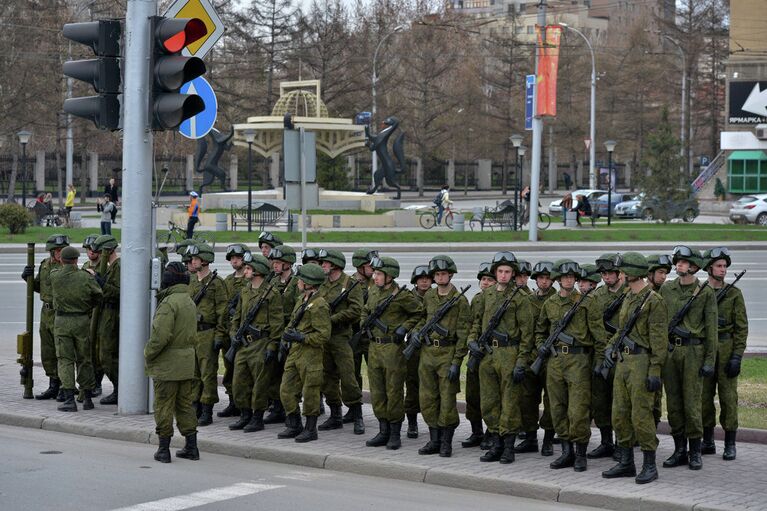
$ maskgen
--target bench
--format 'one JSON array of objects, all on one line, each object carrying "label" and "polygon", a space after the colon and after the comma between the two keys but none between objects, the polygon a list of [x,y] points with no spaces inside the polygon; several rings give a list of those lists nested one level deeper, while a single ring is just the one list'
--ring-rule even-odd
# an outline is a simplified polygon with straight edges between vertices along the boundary
[{"label": "bench", "polygon": [[513,204],[509,201],[505,201],[494,208],[485,207],[483,208],[474,208],[474,213],[472,218],[469,223],[471,230],[479,230],[484,231],[485,227],[493,231],[496,227],[500,230],[512,230],[514,225],[515,215],[516,210]]},{"label": "bench", "polygon": [[[264,203],[254,204],[251,211],[251,223],[260,230],[264,230],[266,226],[275,226],[287,214],[290,218],[290,214],[287,208],[282,209],[272,204]],[[237,230],[238,225],[248,226],[248,207],[239,207],[232,205],[230,209],[230,217],[232,230]]]}]

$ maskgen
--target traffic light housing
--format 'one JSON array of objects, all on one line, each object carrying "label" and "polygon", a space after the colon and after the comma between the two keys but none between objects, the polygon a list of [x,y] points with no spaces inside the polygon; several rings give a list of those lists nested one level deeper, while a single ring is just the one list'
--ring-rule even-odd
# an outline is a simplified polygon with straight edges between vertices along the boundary
[{"label": "traffic light housing", "polygon": [[91,84],[98,95],[86,97],[65,99],[63,107],[64,111],[73,115],[91,120],[100,129],[118,130],[121,126],[120,95],[122,83],[121,74],[121,44],[122,24],[121,20],[100,20],[91,22],[65,24],[63,28],[64,38],[89,46],[98,58],[65,62],[63,66],[63,73],[67,76]]},{"label": "traffic light housing", "polygon": [[184,48],[207,34],[207,28],[202,20],[195,18],[186,19],[178,18],[169,18],[156,16],[151,18],[152,49],[150,67],[151,80],[150,111],[149,115],[152,130],[159,131],[175,129],[185,120],[205,110],[205,104],[199,96],[192,94],[182,94],[178,91],[186,83],[204,74],[206,70],[204,62],[198,57],[185,57],[180,54]]}]

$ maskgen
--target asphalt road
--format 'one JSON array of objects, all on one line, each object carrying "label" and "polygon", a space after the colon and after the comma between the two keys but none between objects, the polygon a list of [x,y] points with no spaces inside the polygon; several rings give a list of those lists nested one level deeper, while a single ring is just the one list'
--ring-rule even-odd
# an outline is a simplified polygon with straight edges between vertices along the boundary
[{"label": "asphalt road", "polygon": [[489,510],[523,509],[533,511],[597,509],[401,481],[203,453],[200,461],[194,462],[173,458],[172,464],[161,464],[153,460],[155,446],[4,426],[0,426],[0,443],[3,447],[3,462],[0,468],[0,510],[90,510],[161,511],[195,509],[230,511],[241,510],[298,510],[303,509],[340,511],[379,510],[405,510],[438,511],[481,508]]}]

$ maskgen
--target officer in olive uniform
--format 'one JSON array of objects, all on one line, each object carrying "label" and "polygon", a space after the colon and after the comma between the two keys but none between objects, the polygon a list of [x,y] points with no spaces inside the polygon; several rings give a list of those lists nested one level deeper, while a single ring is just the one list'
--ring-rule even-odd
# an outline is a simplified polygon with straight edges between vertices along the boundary
[{"label": "officer in olive uniform", "polygon": [[584,293],[597,287],[601,281],[601,275],[595,264],[583,264],[581,267],[581,273],[577,281],[579,292]]},{"label": "officer in olive uniform", "polygon": [[[635,483],[644,484],[656,480],[658,476],[656,465],[656,451],[658,444],[653,414],[653,407],[656,393],[661,386],[661,373],[667,351],[666,346],[668,318],[666,308],[660,297],[645,281],[648,265],[644,256],[635,252],[627,252],[617,260],[617,267],[625,276],[628,283],[628,294],[622,305],[617,318],[618,333],[614,334],[610,340],[605,355],[605,367],[615,366],[612,414],[612,420],[617,436],[618,465],[602,473],[604,478],[631,477],[636,476]],[[637,477],[633,450],[635,441],[639,443],[643,456],[642,470]],[[636,321],[631,329],[625,332],[625,339],[633,342],[633,346],[629,344],[616,345],[630,318],[636,314]]]},{"label": "officer in olive uniform", "polygon": [[725,434],[724,460],[734,460],[736,456],[736,434],[738,426],[738,400],[737,385],[748,334],[748,322],[744,300],[741,290],[732,285],[724,294],[725,280],[731,261],[729,250],[724,247],[716,247],[705,252],[703,256],[704,268],[709,274],[708,283],[717,293],[718,319],[718,343],[716,351],[716,372],[712,378],[704,380],[702,393],[703,435],[702,454],[715,454],[716,450],[713,438],[716,416],[714,404],[714,393],[718,394],[721,413],[719,419]]},{"label": "officer in olive uniform", "polygon": [[[703,433],[701,408],[703,379],[714,377],[718,342],[717,305],[714,291],[709,286],[703,287],[694,276],[704,264],[700,261],[700,254],[686,246],[676,246],[672,258],[678,278],[663,285],[660,291],[667,307],[670,322],[693,294],[698,295],[687,313],[669,337],[669,354],[662,373],[666,394],[668,419],[675,445],[675,451],[662,465],[667,468],[675,467],[687,464],[692,471],[702,469],[701,440]],[[687,448],[687,439],[689,439],[689,458]]]},{"label": "officer in olive uniform", "polygon": [[270,251],[275,247],[283,245],[283,243],[280,239],[272,233],[268,231],[264,231],[259,234],[258,243],[259,248],[263,256],[268,258]]},{"label": "officer in olive uniform", "polygon": [[[549,394],[546,389],[546,363],[537,376],[528,368],[523,381],[520,402],[523,432],[525,432],[525,437],[515,448],[516,453],[538,452],[537,430],[540,426],[544,431],[543,441],[541,445],[541,456],[552,456],[554,452],[553,445],[555,434],[554,427],[551,417]],[[551,276],[553,268],[553,262],[547,261],[540,261],[533,267],[531,276],[535,280],[537,289],[529,295],[533,316],[533,324],[536,324],[544,303],[548,298],[556,293]],[[543,414],[540,413],[540,406],[543,400]]]},{"label": "officer in olive uniform", "polygon": [[[297,274],[300,295],[292,313],[291,318],[282,335],[282,342],[280,349],[288,352],[280,390],[281,399],[287,414],[287,428],[278,434],[278,438],[295,438],[296,442],[302,443],[317,440],[317,420],[320,410],[320,393],[323,376],[323,348],[329,341],[332,329],[329,305],[318,290],[325,280],[325,274],[319,266],[312,264],[301,266]],[[306,418],[306,425],[302,427],[299,402],[303,397],[303,414]]]},{"label": "officer in olive uniform", "polygon": [[[268,406],[269,392],[274,380],[277,366],[277,351],[280,338],[284,328],[284,312],[281,294],[273,284],[265,280],[271,272],[269,261],[260,254],[245,252],[242,256],[244,260],[244,284],[240,289],[236,308],[229,327],[230,342],[242,345],[237,349],[234,361],[233,392],[235,403],[241,411],[239,420],[229,426],[229,430],[243,430],[247,433],[264,430],[264,414]],[[236,337],[255,307],[259,307],[240,338]]]},{"label": "officer in olive uniform", "polygon": [[90,398],[95,382],[90,351],[89,326],[91,309],[99,303],[102,297],[102,290],[91,274],[77,267],[79,252],[76,248],[68,246],[61,250],[62,267],[51,275],[51,286],[53,305],[56,315],[54,322],[54,334],[58,359],[58,374],[61,379],[61,386],[65,399],[57,410],[77,412],[75,398],[75,371],[77,374],[77,382],[80,388],[84,390],[84,400],[83,409],[87,410],[95,408]]},{"label": "officer in olive uniform", "polygon": [[373,276],[375,287],[371,289],[363,312],[361,324],[375,311],[380,303],[393,294],[393,299],[378,318],[379,323],[369,328],[370,340],[368,367],[368,375],[371,399],[374,413],[379,422],[379,433],[365,443],[370,447],[386,446],[390,450],[400,449],[401,443],[400,433],[404,415],[404,387],[407,371],[407,363],[402,351],[402,344],[407,334],[421,318],[423,309],[419,300],[411,292],[401,292],[395,280],[400,274],[399,263],[392,257],[375,257],[369,262],[374,271]]},{"label": "officer in olive uniform", "polygon": [[213,250],[208,244],[198,243],[187,248],[187,255],[191,256],[191,265],[195,273],[189,285],[189,294],[197,304],[197,315],[196,355],[200,379],[198,390],[201,412],[197,426],[206,426],[212,423],[213,405],[219,401],[218,390],[218,348],[224,345],[224,341],[228,336],[228,303],[226,286],[223,280],[211,272],[209,266],[214,260],[215,256]]},{"label": "officer in olive uniform", "polygon": [[24,281],[34,276],[34,291],[39,293],[42,304],[39,332],[40,336],[40,351],[43,368],[49,379],[49,387],[43,392],[35,396],[36,399],[43,400],[57,398],[60,392],[61,381],[58,374],[58,363],[53,329],[55,318],[51,285],[51,274],[61,268],[60,254],[63,248],[69,246],[69,237],[62,234],[54,234],[47,239],[46,246],[49,256],[41,262],[36,277],[34,274],[34,266],[25,266],[21,276]]},{"label": "officer in olive uniform", "polygon": [[157,294],[157,307],[155,311],[150,338],[144,349],[147,376],[153,378],[154,394],[154,411],[159,447],[154,456],[155,460],[165,463],[171,462],[169,447],[172,435],[174,416],[179,431],[186,439],[186,446],[175,454],[179,457],[195,460],[200,459],[196,441],[197,421],[192,404],[195,393],[195,354],[197,311],[187,289],[189,278],[183,263],[174,262],[168,264],[162,276],[161,290]]},{"label": "officer in olive uniform", "polygon": [[[419,393],[419,378],[420,350],[415,350],[412,355],[407,361],[407,373],[405,383],[405,413],[408,421],[407,434],[407,438],[418,438],[418,428],[417,415],[421,412]],[[429,269],[429,265],[416,265],[411,275],[411,283],[413,287],[411,291],[416,298],[423,304],[423,298],[427,291],[432,288],[433,281]]]},{"label": "officer in olive uniform", "polygon": [[363,305],[363,293],[358,282],[343,272],[347,262],[341,251],[320,249],[318,255],[322,269],[328,279],[319,287],[319,293],[329,305],[332,328],[330,338],[324,347],[323,366],[324,373],[323,378],[322,393],[325,397],[330,408],[330,417],[317,428],[322,431],[343,428],[341,405],[342,401],[351,411],[354,418],[354,434],[364,434],[365,430],[362,414],[362,393],[354,374],[354,358],[352,349],[349,343],[352,333],[351,325],[359,319]]},{"label": "officer in olive uniform", "polygon": [[[474,357],[481,357],[479,370],[482,417],[489,429],[491,444],[487,453],[480,457],[481,462],[499,461],[505,464],[515,462],[514,442],[522,427],[520,400],[521,389],[533,344],[533,312],[529,297],[514,285],[514,275],[517,265],[516,257],[510,252],[499,252],[493,257],[491,271],[495,274],[497,285],[483,292],[483,304],[482,319],[474,321],[468,339],[468,347]],[[488,327],[488,323],[505,301],[510,298],[511,302],[491,335],[491,351],[484,346],[480,346],[477,341]]]},{"label": "officer in olive uniform", "polygon": [[[459,420],[456,402],[456,395],[460,390],[460,368],[467,352],[466,341],[471,325],[471,313],[469,302],[451,282],[453,275],[458,272],[454,261],[448,255],[436,255],[429,263],[429,272],[437,286],[428,290],[423,299],[424,316],[410,334],[408,345],[421,352],[419,367],[419,394],[423,417],[429,427],[430,439],[418,452],[423,455],[438,454],[442,457],[450,457],[452,453],[452,439]],[[432,330],[421,336],[420,332],[423,328],[446,303],[458,296],[457,301],[442,317],[437,324],[443,331]]]},{"label": "officer in olive uniform", "polygon": [[[562,333],[571,338],[569,345],[561,335],[553,345],[557,355],[548,359],[546,388],[549,394],[552,418],[556,432],[562,442],[562,455],[549,465],[551,469],[571,467],[578,472],[587,470],[586,451],[591,434],[591,386],[593,369],[601,367],[607,335],[604,328],[601,310],[593,297],[589,296],[581,304]],[[550,352],[542,346],[566,314],[582,296],[575,288],[576,278],[580,277],[581,267],[571,259],[561,259],[554,263],[552,277],[559,282],[560,291],[546,300],[540,313],[536,328],[538,357],[549,357]]]}]

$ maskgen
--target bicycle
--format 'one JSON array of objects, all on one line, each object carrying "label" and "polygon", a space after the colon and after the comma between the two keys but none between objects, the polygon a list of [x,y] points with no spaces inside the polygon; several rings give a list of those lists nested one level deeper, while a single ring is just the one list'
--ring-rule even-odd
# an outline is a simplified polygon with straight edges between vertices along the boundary
[{"label": "bicycle", "polygon": [[[551,224],[551,217],[548,213],[542,212],[539,208],[538,217],[538,221],[537,228],[540,230],[546,230]],[[529,208],[525,207],[521,224],[523,226],[529,223]]]},{"label": "bicycle", "polygon": [[[430,210],[419,214],[419,222],[422,228],[427,229],[427,230],[433,228],[437,223],[437,208],[433,206]],[[449,229],[453,229],[453,224],[454,214],[448,205],[444,210],[442,216],[444,223]]]},{"label": "bicycle", "polygon": [[[164,243],[168,245],[172,244],[174,245],[182,241],[187,239],[187,234],[186,230],[182,228],[170,220],[168,223],[168,230],[167,235]],[[192,239],[198,242],[203,243],[207,243],[207,241],[201,237],[200,237],[198,233],[193,233]]]}]

